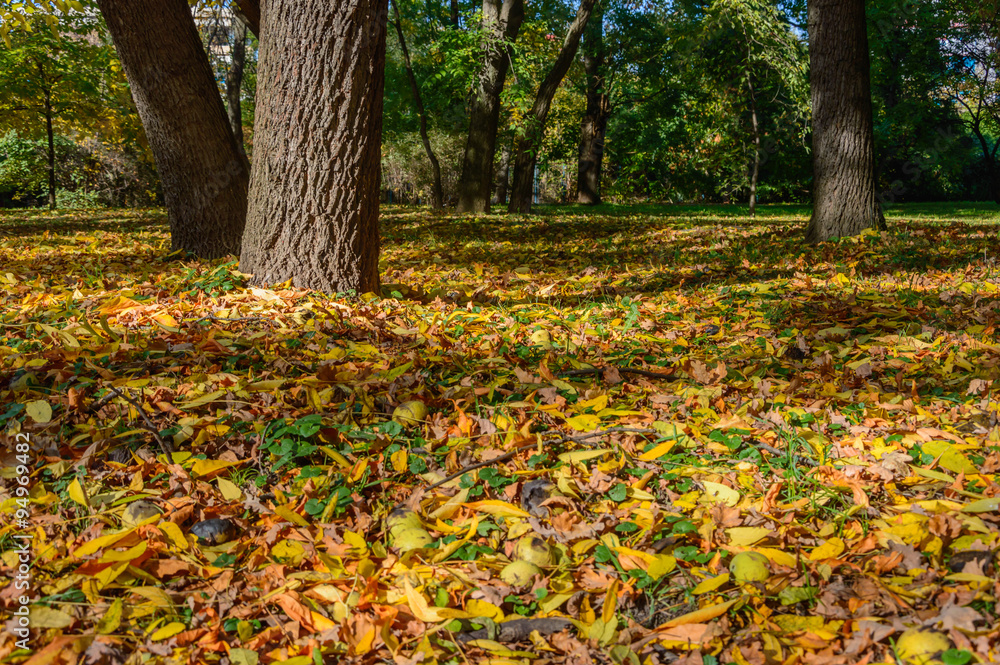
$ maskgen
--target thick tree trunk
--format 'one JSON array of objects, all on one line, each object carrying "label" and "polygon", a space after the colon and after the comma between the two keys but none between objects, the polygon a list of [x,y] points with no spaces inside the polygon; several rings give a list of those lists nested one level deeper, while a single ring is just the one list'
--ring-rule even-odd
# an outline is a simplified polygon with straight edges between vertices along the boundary
[{"label": "thick tree trunk", "polygon": [[435,209],[443,208],[443,189],[440,164],[434,152],[429,139],[427,117],[420,90],[412,65],[402,28],[399,10],[395,0],[390,0],[394,14],[394,23],[401,49],[420,123],[420,134],[425,151],[432,167],[432,174],[433,178],[432,205]]},{"label": "thick tree trunk", "polygon": [[516,140],[513,183],[507,212],[531,213],[533,181],[538,152],[542,144],[548,114],[555,94],[576,55],[582,35],[590,18],[596,0],[581,0],[576,16],[568,31],[561,49],[552,68],[541,84],[531,111],[527,117],[524,135]]},{"label": "thick tree trunk", "polygon": [[50,93],[46,90],[45,99],[45,110],[46,128],[48,147],[47,151],[48,177],[48,204],[50,210],[56,210],[56,187],[55,164],[54,132],[52,122],[53,112]]},{"label": "thick tree trunk", "polygon": [[809,32],[813,123],[814,209],[806,234],[806,241],[810,243],[822,242],[837,237],[855,235],[870,227],[885,229],[885,220],[876,195],[875,165],[869,58],[864,0],[809,0]]},{"label": "thick tree trunk", "polygon": [[512,155],[512,150],[510,142],[505,142],[502,148],[498,174],[496,180],[496,189],[495,196],[497,204],[504,207],[507,203],[509,184],[509,179],[510,163]]},{"label": "thick tree trunk", "polygon": [[235,0],[234,10],[246,24],[255,37],[260,37],[260,32],[261,12],[259,0]]},{"label": "thick tree trunk", "polygon": [[581,123],[581,138],[578,155],[577,202],[586,205],[597,205],[602,202],[601,183],[606,130],[610,115],[610,99],[605,89],[605,55],[603,35],[604,11],[599,1],[594,10],[583,39],[583,58],[587,78],[586,99],[586,111]]},{"label": "thick tree trunk", "polygon": [[493,170],[493,165],[501,106],[500,99],[513,53],[508,44],[515,41],[524,18],[524,0],[483,0],[483,27],[487,34],[483,65],[473,92],[470,113],[470,127],[458,189],[459,193],[458,212],[489,212]]},{"label": "thick tree trunk", "polygon": [[238,147],[241,153],[245,155],[241,95],[245,64],[247,29],[247,24],[237,17],[233,25],[234,40],[230,67],[227,76],[227,100],[229,121]]},{"label": "thick tree trunk", "polygon": [[186,0],[97,0],[117,49],[157,165],[169,218],[173,250],[187,250],[201,257],[212,258],[239,252],[246,214],[248,169],[234,137],[213,73]]},{"label": "thick tree trunk", "polygon": [[751,106],[751,124],[754,155],[750,181],[749,213],[751,218],[755,218],[757,201],[757,192],[760,168],[761,150],[761,141],[756,102],[754,90],[752,83],[748,74],[748,84]]},{"label": "thick tree trunk", "polygon": [[387,0],[268,0],[261,28],[258,98],[247,229],[239,268],[254,275],[254,284],[273,284],[291,280],[294,285],[329,292],[378,292],[379,239],[378,222],[387,7]]}]

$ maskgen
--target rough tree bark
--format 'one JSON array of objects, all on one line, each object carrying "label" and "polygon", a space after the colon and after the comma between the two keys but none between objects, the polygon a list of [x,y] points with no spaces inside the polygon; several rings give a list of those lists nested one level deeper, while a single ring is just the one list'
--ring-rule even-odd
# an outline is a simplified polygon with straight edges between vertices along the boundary
[{"label": "rough tree bark", "polygon": [[809,0],[809,19],[811,90],[813,113],[813,162],[814,170],[813,213],[806,234],[806,242],[815,243],[842,236],[855,235],[870,227],[885,229],[885,220],[876,195],[873,125],[870,83],[870,68],[864,0]]},{"label": "rough tree bark", "polygon": [[248,178],[246,162],[235,140],[213,73],[186,0],[98,0],[130,85],[160,176],[171,229],[172,249],[189,251],[201,257],[213,258],[239,252],[246,214]]},{"label": "rough tree bark", "polygon": [[524,18],[524,0],[483,0],[483,26],[487,34],[487,42],[484,46],[484,60],[472,96],[470,115],[470,128],[458,187],[459,193],[458,212],[489,212],[493,170],[493,165],[501,106],[500,97],[506,78],[512,54],[509,44],[515,41]]},{"label": "rough tree bark", "polygon": [[378,292],[379,239],[378,222],[385,54],[388,0],[268,0],[261,28],[258,97],[248,219],[240,266],[258,284],[272,284],[291,280],[294,285],[329,292]]},{"label": "rough tree bark", "polygon": [[547,118],[553,98],[576,55],[582,35],[590,18],[596,0],[581,0],[576,16],[568,31],[561,49],[552,68],[546,76],[539,88],[531,111],[527,116],[524,135],[517,139],[515,148],[514,173],[508,212],[530,213],[532,202],[534,173],[537,160],[537,155],[543,140]]},{"label": "rough tree bark", "polygon": [[230,124],[240,152],[245,155],[241,95],[245,64],[247,29],[247,25],[238,15],[233,24],[234,41],[231,62],[226,81],[227,89],[227,109]]},{"label": "rough tree bark", "polygon": [[603,36],[604,8],[599,1],[595,6],[583,38],[583,60],[587,79],[586,98],[586,111],[581,123],[581,137],[578,156],[577,200],[579,204],[596,205],[602,202],[601,187],[603,157],[607,127],[610,116],[610,99],[605,89],[605,52]]},{"label": "rough tree bark", "polygon": [[434,152],[430,142],[427,126],[427,116],[418,84],[412,65],[402,28],[401,18],[396,0],[390,0],[394,16],[394,24],[399,41],[414,100],[420,123],[420,133],[425,152],[431,164],[433,181],[432,186],[432,206],[436,209],[443,208],[444,200],[440,163]]},{"label": "rough tree bark", "polygon": [[499,172],[496,178],[496,189],[495,196],[497,204],[504,207],[507,203],[509,184],[509,174],[512,151],[510,142],[505,142],[501,150],[501,157],[499,167]]}]

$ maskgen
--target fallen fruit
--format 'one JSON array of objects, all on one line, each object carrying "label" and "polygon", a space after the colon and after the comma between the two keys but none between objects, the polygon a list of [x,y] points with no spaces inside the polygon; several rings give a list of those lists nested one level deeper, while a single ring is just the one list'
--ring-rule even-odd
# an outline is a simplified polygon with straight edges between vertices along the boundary
[{"label": "fallen fruit", "polygon": [[926,665],[937,662],[941,653],[953,647],[948,637],[937,631],[913,628],[905,631],[900,635],[895,644],[896,655],[900,660],[909,665]]},{"label": "fallen fruit", "polygon": [[217,545],[225,543],[235,538],[238,533],[238,529],[234,523],[227,519],[221,518],[215,518],[196,523],[191,527],[190,533],[196,537],[201,545]]},{"label": "fallen fruit", "polygon": [[122,515],[122,525],[128,528],[132,528],[138,525],[162,514],[162,512],[160,508],[148,501],[135,501],[127,506]]},{"label": "fallen fruit", "polygon": [[741,552],[734,556],[729,566],[732,579],[739,584],[755,582],[762,582],[768,579],[770,573],[767,556],[757,552]]},{"label": "fallen fruit", "polygon": [[402,425],[407,426],[418,424],[427,419],[428,410],[425,404],[418,400],[413,400],[402,403],[394,409],[392,416],[392,420]]},{"label": "fallen fruit", "polygon": [[513,587],[523,587],[528,585],[533,581],[534,577],[542,572],[540,568],[531,562],[522,560],[516,560],[503,568],[500,574],[501,580]]},{"label": "fallen fruit", "polygon": [[402,552],[407,552],[425,547],[431,544],[434,540],[426,530],[420,527],[409,527],[393,533],[393,547]]},{"label": "fallen fruit", "polygon": [[544,539],[534,535],[523,536],[517,543],[516,550],[516,559],[527,561],[539,567],[545,567],[554,565],[554,558],[551,549]]}]

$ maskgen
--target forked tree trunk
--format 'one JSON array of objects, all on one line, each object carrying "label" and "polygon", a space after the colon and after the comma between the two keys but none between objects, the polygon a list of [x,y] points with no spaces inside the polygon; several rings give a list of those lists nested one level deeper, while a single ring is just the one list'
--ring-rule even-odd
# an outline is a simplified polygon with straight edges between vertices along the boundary
[{"label": "forked tree trunk", "polygon": [[432,186],[432,207],[436,209],[443,209],[443,189],[440,165],[429,140],[427,116],[419,86],[412,65],[402,26],[399,10],[396,0],[390,0],[394,16],[394,24],[400,45],[414,100],[419,119],[420,133],[425,152],[431,164],[433,181]]},{"label": "forked tree trunk", "polygon": [[516,39],[524,18],[524,0],[483,0],[483,28],[487,35],[484,47],[484,61],[473,91],[470,112],[470,127],[458,189],[458,212],[489,212],[493,172],[493,165],[501,106],[500,99],[513,53],[508,44]]},{"label": "forked tree trunk", "polygon": [[213,73],[186,0],[98,0],[130,85],[160,175],[171,231],[172,250],[187,250],[201,257],[213,258],[239,252],[246,214],[248,178],[246,161],[235,140]]},{"label": "forked tree trunk", "polygon": [[229,121],[236,141],[241,153],[245,155],[241,97],[246,55],[247,24],[238,17],[233,23],[234,40],[231,63],[227,76],[227,106]]},{"label": "forked tree trunk", "polygon": [[806,234],[806,242],[815,243],[838,237],[855,235],[870,227],[885,229],[885,220],[876,195],[873,125],[870,83],[870,68],[864,0],[809,0],[809,19],[811,90],[813,113],[813,162],[814,170],[813,213]]},{"label": "forked tree trunk", "polygon": [[541,84],[531,111],[527,117],[524,133],[516,142],[513,182],[508,208],[508,212],[530,213],[533,195],[533,182],[538,153],[542,145],[547,118],[554,96],[571,65],[576,55],[582,35],[590,18],[596,0],[580,0],[580,4],[575,18],[568,31],[561,49],[552,68]]},{"label": "forked tree trunk", "polygon": [[234,10],[246,24],[252,33],[259,38],[260,34],[261,9],[259,0],[235,0]]},{"label": "forked tree trunk", "polygon": [[255,284],[273,284],[291,280],[294,285],[329,292],[378,292],[379,239],[378,223],[387,8],[387,0],[268,0],[262,15],[258,97],[247,229],[239,269],[252,274]]}]

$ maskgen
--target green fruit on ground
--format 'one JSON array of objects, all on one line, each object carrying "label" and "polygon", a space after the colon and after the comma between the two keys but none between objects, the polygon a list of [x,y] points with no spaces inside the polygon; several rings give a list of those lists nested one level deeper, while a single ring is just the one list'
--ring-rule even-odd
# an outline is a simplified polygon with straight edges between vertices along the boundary
[{"label": "green fruit on ground", "polygon": [[766,581],[770,575],[769,566],[769,560],[763,554],[756,552],[741,552],[734,556],[730,564],[730,572],[733,580],[741,584]]},{"label": "green fruit on ground", "polygon": [[503,568],[500,574],[501,580],[512,587],[520,588],[531,584],[534,579],[535,575],[541,574],[541,569],[533,563],[522,560],[516,560]]},{"label": "green fruit on ground", "polygon": [[147,501],[135,501],[127,506],[122,516],[122,525],[128,528],[132,528],[146,521],[158,516],[163,513],[157,506]]},{"label": "green fruit on ground", "polygon": [[534,535],[523,536],[517,543],[516,550],[516,559],[527,561],[539,567],[545,567],[554,565],[554,558],[551,549],[544,539]]},{"label": "green fruit on ground", "polygon": [[928,665],[941,662],[939,658],[942,653],[952,648],[952,644],[948,637],[941,633],[933,630],[915,628],[904,631],[896,641],[895,646],[896,654],[900,660],[908,665]]},{"label": "green fruit on ground", "polygon": [[426,420],[428,415],[428,410],[425,404],[418,400],[413,400],[402,403],[394,409],[392,416],[392,420],[404,426],[409,426],[419,424]]},{"label": "green fruit on ground", "polygon": [[418,514],[412,510],[401,507],[397,507],[392,510],[386,518],[386,528],[391,534],[395,531],[399,531],[409,528],[423,528],[423,525]]}]

